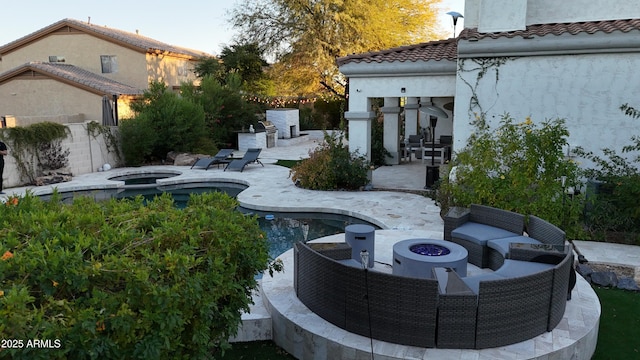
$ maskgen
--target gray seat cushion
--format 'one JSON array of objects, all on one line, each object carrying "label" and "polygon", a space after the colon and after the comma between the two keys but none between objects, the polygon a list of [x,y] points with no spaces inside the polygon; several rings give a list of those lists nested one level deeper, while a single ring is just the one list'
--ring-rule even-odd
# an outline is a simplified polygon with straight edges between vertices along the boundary
[{"label": "gray seat cushion", "polygon": [[512,278],[526,276],[541,272],[550,269],[554,267],[554,265],[542,263],[516,260],[506,259],[503,265],[493,273],[507,278]]},{"label": "gray seat cushion", "polygon": [[505,258],[509,252],[509,248],[511,243],[516,243],[539,244],[543,244],[537,240],[530,237],[524,236],[517,236],[515,237],[511,237],[499,239],[495,239],[487,241],[487,245],[488,247],[497,251]]},{"label": "gray seat cushion", "polygon": [[469,241],[482,246],[486,246],[488,240],[512,237],[520,236],[522,234],[517,234],[500,228],[483,224],[472,222],[467,222],[451,231],[452,237]]}]

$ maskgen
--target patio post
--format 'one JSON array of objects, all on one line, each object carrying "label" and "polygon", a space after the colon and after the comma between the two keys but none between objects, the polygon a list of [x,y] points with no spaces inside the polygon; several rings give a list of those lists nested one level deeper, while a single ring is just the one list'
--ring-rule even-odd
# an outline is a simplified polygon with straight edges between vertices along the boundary
[{"label": "patio post", "polygon": [[391,155],[391,158],[385,158],[386,164],[392,165],[396,165],[400,163],[400,121],[399,121],[401,109],[399,105],[399,97],[384,97],[384,106],[380,109],[384,116],[384,134],[383,145]]}]

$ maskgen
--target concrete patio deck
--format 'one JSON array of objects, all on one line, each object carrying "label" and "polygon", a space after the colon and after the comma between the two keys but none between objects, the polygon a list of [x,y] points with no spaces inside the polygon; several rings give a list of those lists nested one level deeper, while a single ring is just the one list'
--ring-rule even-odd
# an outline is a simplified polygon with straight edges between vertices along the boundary
[{"label": "concrete patio deck", "polygon": [[[39,195],[49,193],[55,188],[64,191],[122,187],[122,182],[108,179],[119,175],[169,170],[179,172],[178,176],[158,180],[163,185],[216,181],[241,183],[250,186],[237,197],[242,206],[257,210],[295,212],[326,212],[350,215],[372,222],[384,229],[375,237],[390,243],[408,237],[442,237],[443,222],[439,215],[439,209],[430,198],[404,191],[369,191],[353,192],[331,191],[311,191],[295,187],[289,176],[289,169],[274,165],[277,159],[295,160],[307,157],[309,149],[318,145],[321,138],[316,132],[302,141],[294,140],[287,144],[280,141],[279,147],[264,149],[260,158],[264,165],[248,165],[243,172],[226,172],[221,169],[193,169],[175,166],[153,166],[141,168],[119,168],[75,177],[72,181],[52,186],[5,189],[8,194],[24,194],[27,190]],[[313,314],[297,301],[292,286],[291,256],[289,251],[281,256],[285,264],[285,271],[262,281],[263,293],[256,297],[250,314],[243,315],[243,327],[234,340],[243,341],[266,339],[286,340],[299,349],[295,354],[302,358],[362,358],[369,355],[369,339],[360,336],[341,333]],[[433,358],[460,359],[516,358],[521,359],[586,359],[591,347],[595,348],[600,312],[600,301],[585,280],[579,277],[577,286],[560,326],[552,332],[512,346],[508,349],[462,350],[439,352],[435,349],[420,349],[374,341],[375,359]],[[425,165],[416,160],[399,165],[382,167],[373,172],[373,185],[375,189],[423,190]],[[576,241],[576,245],[589,261],[640,267],[640,247]]]}]

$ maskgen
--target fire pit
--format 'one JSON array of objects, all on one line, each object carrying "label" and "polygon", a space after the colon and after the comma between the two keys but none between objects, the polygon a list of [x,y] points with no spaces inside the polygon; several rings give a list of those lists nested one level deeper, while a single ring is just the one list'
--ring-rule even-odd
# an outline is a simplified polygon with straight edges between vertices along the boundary
[{"label": "fire pit", "polygon": [[392,269],[394,275],[404,276],[418,278],[433,278],[432,268],[436,267],[448,267],[452,268],[462,277],[466,276],[468,252],[464,247],[454,243],[442,240],[423,239],[410,239],[397,242],[393,247],[393,264]]},{"label": "fire pit", "polygon": [[436,244],[426,243],[421,243],[412,246],[408,249],[412,252],[420,255],[429,256],[441,256],[450,254],[450,249],[444,246]]}]

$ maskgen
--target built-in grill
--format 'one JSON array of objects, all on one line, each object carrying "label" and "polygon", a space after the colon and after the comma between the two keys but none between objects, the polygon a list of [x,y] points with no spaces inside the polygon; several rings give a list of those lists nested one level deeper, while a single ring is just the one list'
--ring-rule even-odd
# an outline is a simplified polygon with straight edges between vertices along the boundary
[{"label": "built-in grill", "polygon": [[276,143],[277,129],[275,125],[270,121],[258,121],[256,128],[256,132],[266,132],[266,138],[267,148],[274,147]]}]

